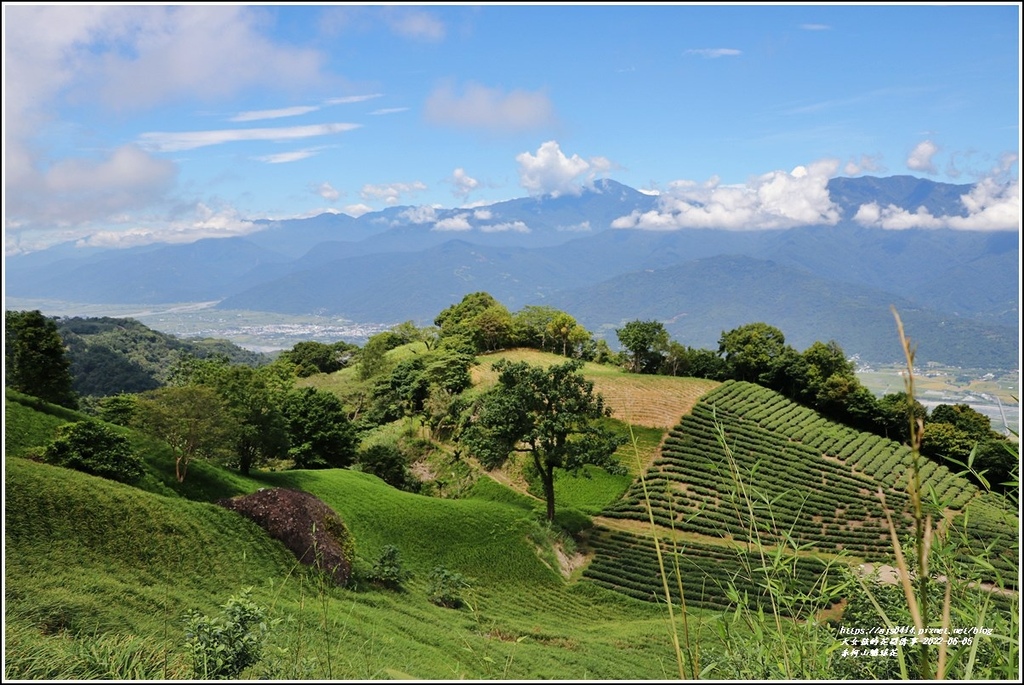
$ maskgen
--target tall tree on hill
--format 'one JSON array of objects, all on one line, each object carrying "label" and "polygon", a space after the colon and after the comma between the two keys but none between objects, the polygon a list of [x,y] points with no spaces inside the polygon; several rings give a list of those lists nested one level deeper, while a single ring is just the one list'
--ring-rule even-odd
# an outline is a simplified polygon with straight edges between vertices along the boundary
[{"label": "tall tree on hill", "polygon": [[784,334],[777,328],[761,322],[744,325],[723,333],[719,341],[719,353],[725,359],[733,378],[777,389],[777,377],[782,362],[792,356],[792,348],[786,345]]},{"label": "tall tree on hill", "polygon": [[664,359],[664,353],[668,350],[669,342],[669,337],[664,325],[657,321],[652,320],[648,321],[635,320],[629,322],[616,331],[619,342],[629,351],[632,357],[630,365],[633,372],[638,373],[657,373]]},{"label": "tall tree on hill", "polygon": [[591,463],[614,473],[623,473],[624,469],[612,456],[622,441],[595,422],[611,414],[600,395],[593,394],[593,384],[579,373],[583,362],[575,360],[547,368],[532,366],[524,362],[512,363],[503,359],[492,366],[499,374],[498,385],[486,393],[480,403],[474,420],[461,439],[488,469],[498,468],[519,452],[529,454],[535,469],[541,479],[546,502],[546,520],[553,520],[555,512],[554,473],[557,468],[574,472]]},{"label": "tall tree on hill", "polygon": [[5,386],[59,405],[77,409],[77,399],[73,389],[73,378],[70,370],[71,364],[54,320],[45,316],[38,310],[28,311],[7,311],[5,317]]}]

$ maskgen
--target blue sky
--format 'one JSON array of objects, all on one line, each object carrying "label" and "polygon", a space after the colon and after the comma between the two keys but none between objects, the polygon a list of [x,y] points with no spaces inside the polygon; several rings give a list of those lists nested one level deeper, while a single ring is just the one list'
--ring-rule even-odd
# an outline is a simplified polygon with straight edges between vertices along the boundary
[{"label": "blue sky", "polygon": [[861,222],[892,228],[922,226],[988,230],[1020,230],[1020,6],[1016,3],[981,5],[692,5],[686,4],[352,5],[56,5],[4,4],[4,193],[5,255],[75,239],[83,245],[120,246],[246,234],[254,219],[311,216],[327,211],[356,215],[393,206],[470,207],[528,195],[574,193],[597,178],[608,177],[662,197],[658,212],[620,219],[618,227],[672,230],[713,225],[740,230],[834,221],[825,184],[833,176],[905,174],[977,187],[965,199],[969,216],[952,219],[876,206],[862,207]]}]

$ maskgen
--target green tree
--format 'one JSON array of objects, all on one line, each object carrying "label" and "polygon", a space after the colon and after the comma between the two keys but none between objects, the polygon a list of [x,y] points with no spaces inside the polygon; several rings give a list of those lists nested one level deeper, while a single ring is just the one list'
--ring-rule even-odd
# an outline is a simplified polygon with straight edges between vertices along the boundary
[{"label": "green tree", "polygon": [[367,380],[384,374],[391,367],[386,353],[402,344],[401,339],[391,331],[384,331],[370,337],[358,353],[359,369],[358,375],[361,380]]},{"label": "green tree", "polygon": [[354,357],[358,347],[342,341],[330,344],[313,341],[304,341],[295,344],[292,349],[283,353],[281,357],[295,365],[295,374],[301,378],[320,373],[331,374],[346,367]]},{"label": "green tree", "polygon": [[991,428],[991,419],[966,404],[961,404],[952,405],[942,404],[935,406],[928,418],[928,422],[945,423],[950,424],[977,440],[989,438],[993,432]]},{"label": "green tree", "polygon": [[77,470],[96,476],[131,484],[141,478],[144,472],[142,458],[133,452],[129,439],[97,421],[87,420],[62,425],[57,430],[55,439],[45,448],[44,459],[49,463]]},{"label": "green tree", "polygon": [[527,305],[512,316],[512,337],[514,345],[548,351],[552,348],[552,342],[549,337],[548,326],[562,312],[550,306]]},{"label": "green tree", "polygon": [[56,323],[53,319],[46,317],[38,310],[28,311],[7,311],[5,317],[5,386],[59,405],[77,409],[77,399],[74,392],[70,361]]},{"label": "green tree", "polygon": [[788,349],[783,333],[777,328],[761,322],[741,326],[722,334],[719,341],[719,352],[728,366],[731,377],[738,380],[756,383],[768,387],[777,387],[777,373]]},{"label": "green tree", "polygon": [[378,444],[370,447],[359,454],[358,461],[362,471],[372,474],[380,478],[390,485],[401,490],[415,491],[417,480],[410,475],[406,457],[397,446],[389,444]]},{"label": "green tree", "polygon": [[547,509],[547,520],[553,520],[555,511],[554,470],[560,468],[574,473],[587,464],[597,465],[615,473],[624,471],[612,455],[623,441],[599,425],[597,420],[612,413],[604,406],[602,396],[593,394],[593,384],[579,373],[583,362],[576,360],[545,368],[501,360],[492,367],[499,372],[498,384],[483,396],[475,420],[463,434],[463,441],[488,469],[503,466],[517,451],[529,454],[542,483]]},{"label": "green tree", "polygon": [[621,345],[628,350],[631,355],[630,369],[636,373],[656,373],[660,367],[669,344],[669,336],[663,324],[655,320],[647,321],[635,320],[627,323],[621,328],[616,330],[616,334]]},{"label": "green tree", "polygon": [[282,408],[288,422],[290,438],[289,456],[293,458],[297,468],[311,469],[320,468],[343,468],[355,462],[358,439],[355,429],[349,419],[341,401],[331,393],[310,388],[305,388],[288,394]]},{"label": "green tree", "polygon": [[924,421],[927,416],[927,409],[916,399],[911,402],[906,392],[899,391],[885,395],[877,401],[878,416],[877,421],[879,434],[893,440],[905,443],[910,443],[910,421]]},{"label": "green tree", "polygon": [[547,335],[560,350],[561,356],[579,356],[583,346],[591,337],[589,333],[585,328],[578,324],[574,317],[564,312],[559,312],[547,325]]},{"label": "green tree", "polygon": [[144,431],[167,442],[170,446],[175,459],[175,471],[178,482],[184,482],[190,463],[197,458],[221,458],[230,453],[235,427],[227,404],[214,389],[201,385],[166,386],[139,396],[134,415],[134,423]]},{"label": "green tree", "polygon": [[274,459],[286,458],[289,445],[288,426],[280,407],[290,388],[293,380],[283,365],[273,364],[257,368],[230,363],[225,359],[200,359],[189,357],[181,361],[172,375],[175,383],[201,385],[212,388],[224,401],[229,411],[233,427],[234,463],[242,473],[248,475],[253,467],[259,467]]}]

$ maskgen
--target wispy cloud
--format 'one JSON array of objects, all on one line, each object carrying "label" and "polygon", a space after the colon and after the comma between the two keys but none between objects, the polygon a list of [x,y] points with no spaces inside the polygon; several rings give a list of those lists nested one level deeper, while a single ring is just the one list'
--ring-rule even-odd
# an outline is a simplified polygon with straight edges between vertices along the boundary
[{"label": "wispy cloud", "polygon": [[320,106],[296,106],[284,108],[267,110],[258,110],[241,112],[228,120],[235,122],[244,122],[271,119],[283,118],[302,115],[319,110]]},{"label": "wispy cloud", "polygon": [[811,31],[822,31],[831,30],[832,27],[829,25],[817,23],[804,23],[800,24],[800,28],[804,30]]},{"label": "wispy cloud", "polygon": [[427,185],[420,181],[409,183],[369,184],[364,185],[361,191],[362,198],[367,201],[378,200],[382,200],[389,205],[396,205],[403,196],[420,192],[427,190]]},{"label": "wispy cloud", "polygon": [[272,164],[286,163],[293,162],[308,158],[318,154],[319,149],[306,149],[254,157],[259,161]]},{"label": "wispy cloud", "polygon": [[367,94],[348,96],[326,99],[326,105],[352,104],[362,102],[378,98],[383,96],[383,94],[377,93]]},{"label": "wispy cloud", "polygon": [[368,114],[373,115],[385,115],[403,112],[408,110],[410,108],[404,107],[397,107],[393,108],[385,108],[372,111]]},{"label": "wispy cloud", "polygon": [[464,91],[460,94],[449,84],[435,89],[427,98],[424,113],[427,121],[431,124],[509,133],[540,129],[553,125],[556,121],[553,106],[545,93],[520,90],[506,92],[498,88],[489,88],[479,84],[472,83],[465,86]]},{"label": "wispy cloud", "polygon": [[410,8],[397,8],[393,7],[385,10],[383,15],[385,22],[392,31],[400,35],[435,42],[443,40],[446,33],[446,28],[443,22],[431,13],[420,9]]},{"label": "wispy cloud", "polygon": [[743,53],[741,50],[730,48],[705,48],[701,49],[689,49],[685,51],[685,54],[697,55],[706,58],[710,59],[733,56],[739,56]]},{"label": "wispy cloud", "polygon": [[265,140],[270,141],[281,141],[335,134],[350,131],[358,128],[362,125],[350,123],[327,123],[303,126],[275,128],[226,129],[221,130],[174,132],[148,132],[140,135],[140,144],[146,149],[162,152],[173,152],[193,149],[232,142]]}]

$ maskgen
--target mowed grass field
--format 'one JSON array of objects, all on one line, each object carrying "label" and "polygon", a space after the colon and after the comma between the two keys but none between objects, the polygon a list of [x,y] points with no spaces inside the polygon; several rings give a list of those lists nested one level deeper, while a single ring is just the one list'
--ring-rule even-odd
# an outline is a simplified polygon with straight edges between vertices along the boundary
[{"label": "mowed grass field", "polygon": [[[581,371],[585,377],[594,383],[594,391],[602,395],[606,403],[613,411],[612,417],[627,424],[667,430],[676,424],[683,415],[687,414],[702,396],[719,385],[718,381],[702,379],[632,374],[620,368],[587,362]],[[498,375],[491,366],[501,358],[545,367],[567,361],[565,357],[530,349],[520,348],[478,356],[479,364],[470,369],[474,385],[485,388],[496,383]]]}]

